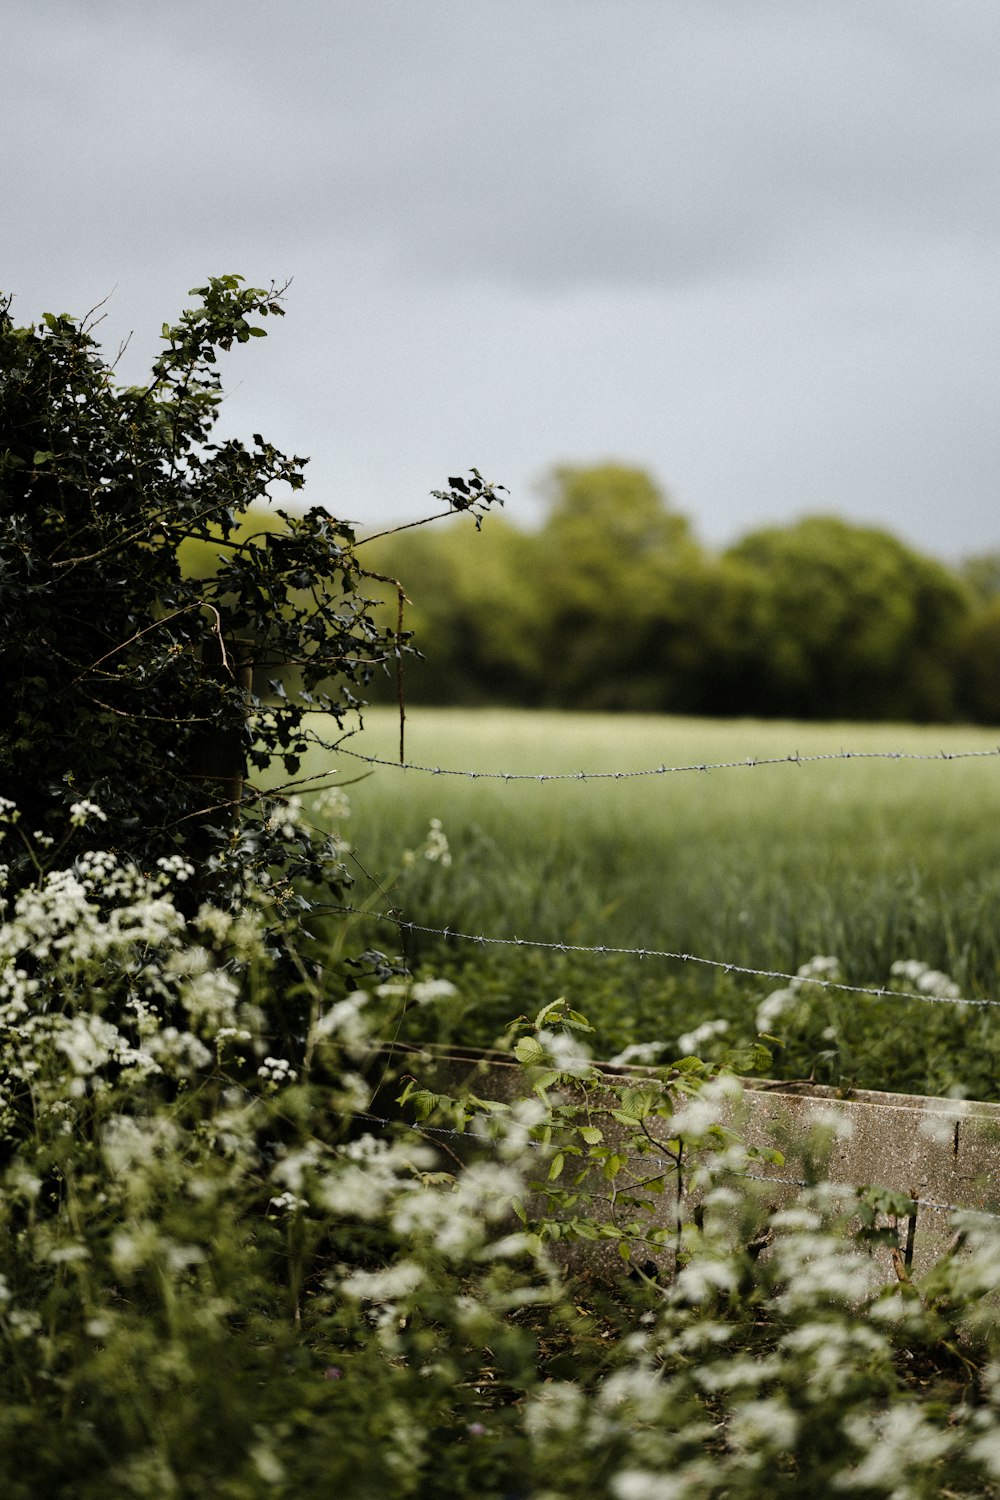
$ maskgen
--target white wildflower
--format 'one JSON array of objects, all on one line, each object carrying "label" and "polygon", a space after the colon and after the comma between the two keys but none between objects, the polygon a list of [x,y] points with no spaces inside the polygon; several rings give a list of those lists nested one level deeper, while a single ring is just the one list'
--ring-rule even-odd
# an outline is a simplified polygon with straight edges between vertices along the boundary
[{"label": "white wildflower", "polygon": [[669,1130],[671,1136],[700,1137],[727,1117],[733,1101],[742,1096],[742,1087],[736,1078],[724,1075],[706,1084],[696,1095],[687,1099],[670,1119]]},{"label": "white wildflower", "polygon": [[957,999],[960,995],[959,987],[945,974],[932,968],[922,961],[912,959],[895,961],[890,969],[893,981],[903,980],[923,994],[944,999]]},{"label": "white wildflower", "polygon": [[257,1071],[259,1077],[265,1081],[273,1090],[294,1082],[297,1077],[297,1072],[287,1060],[270,1056],[266,1056]]},{"label": "white wildflower", "polygon": [[253,1444],[249,1451],[250,1457],[259,1479],[269,1486],[277,1486],[283,1483],[286,1477],[285,1467],[268,1443],[262,1441]]},{"label": "white wildflower", "polygon": [[968,1450],[971,1457],[983,1464],[994,1479],[1000,1479],[1000,1427],[994,1424],[971,1443]]},{"label": "white wildflower", "polygon": [[303,1193],[305,1188],[306,1173],[314,1171],[321,1159],[321,1152],[318,1142],[309,1141],[297,1150],[286,1152],[276,1163],[271,1172],[272,1179],[295,1194]]},{"label": "white wildflower", "polygon": [[327,788],[316,796],[314,803],[314,810],[317,815],[332,824],[338,824],[351,816],[351,810],[350,800],[346,792],[339,788]]},{"label": "white wildflower", "polygon": [[732,1263],[726,1260],[718,1260],[705,1256],[697,1256],[678,1272],[672,1290],[672,1300],[687,1304],[696,1305],[710,1300],[719,1292],[730,1292],[736,1290],[739,1280],[736,1269]]},{"label": "white wildflower", "polygon": [[678,1038],[677,1046],[680,1054],[686,1056],[697,1056],[702,1045],[726,1033],[731,1025],[728,1020],[720,1018],[715,1020],[708,1020]]},{"label": "white wildflower", "polygon": [[189,1076],[209,1066],[213,1059],[212,1054],[198,1037],[170,1025],[154,1033],[146,1039],[146,1051],[153,1060],[172,1076]]},{"label": "white wildflower", "polygon": [[423,848],[423,857],[430,862],[437,862],[446,867],[451,865],[452,859],[447,838],[443,831],[441,820],[437,818],[431,818],[428,835]]},{"label": "white wildflower", "polygon": [[464,1169],[448,1193],[432,1187],[404,1193],[392,1207],[391,1226],[403,1239],[416,1234],[429,1239],[439,1253],[455,1259],[481,1251],[489,1239],[489,1226],[510,1213],[512,1200],[520,1198],[524,1189],[523,1178],[513,1167],[496,1161],[473,1162]]},{"label": "white wildflower", "polygon": [[291,1213],[309,1208],[307,1200],[298,1197],[289,1190],[272,1197],[268,1201],[268,1213],[278,1215],[285,1213]]},{"label": "white wildflower", "polygon": [[83,1243],[76,1243],[56,1247],[50,1250],[46,1257],[49,1263],[54,1265],[78,1263],[90,1259],[90,1252]]},{"label": "white wildflower", "polygon": [[393,999],[405,997],[409,992],[409,979],[405,976],[400,976],[380,983],[375,990],[376,997],[384,999]]},{"label": "white wildflower", "polygon": [[211,937],[218,944],[225,943],[229,937],[233,924],[233,917],[228,913],[205,902],[200,908],[194,920],[194,924],[198,929]]},{"label": "white wildflower", "polygon": [[778,1019],[785,1014],[798,1002],[800,997],[795,989],[786,987],[774,991],[761,1002],[756,1011],[755,1024],[758,1032],[769,1033]]},{"label": "white wildflower", "polygon": [[316,1041],[327,1038],[335,1038],[354,1056],[367,1050],[370,1042],[373,1023],[364,1012],[369,1000],[367,992],[358,990],[350,993],[345,999],[334,1004],[318,1018],[313,1029],[313,1037]]},{"label": "white wildflower", "polygon": [[106,815],[100,807],[90,799],[84,798],[70,806],[70,822],[73,827],[82,827],[92,820],[103,822],[107,821]]},{"label": "white wildflower", "polygon": [[169,1155],[179,1142],[179,1129],[165,1116],[139,1118],[129,1115],[116,1115],[109,1119],[101,1134],[101,1151],[107,1165],[114,1176],[125,1176],[137,1167],[146,1167],[157,1155]]},{"label": "white wildflower", "polygon": [[876,1331],[861,1323],[834,1322],[825,1320],[804,1324],[785,1335],[780,1342],[780,1349],[806,1363],[808,1371],[808,1388],[812,1400],[836,1400],[847,1391],[855,1379],[858,1368],[890,1360],[889,1347]]},{"label": "white wildflower", "polygon": [[424,1271],[416,1262],[403,1260],[381,1270],[372,1272],[356,1271],[340,1282],[340,1290],[345,1294],[356,1299],[377,1302],[391,1301],[407,1296],[417,1289],[424,1279]]},{"label": "white wildflower", "polygon": [[902,1488],[907,1471],[928,1466],[944,1456],[953,1444],[952,1434],[931,1425],[917,1405],[894,1404],[884,1411],[873,1414],[857,1413],[848,1415],[843,1423],[846,1434],[863,1449],[864,1456],[856,1466],[835,1477],[834,1483],[837,1489],[885,1490],[899,1496],[909,1492]]},{"label": "white wildflower", "polygon": [[730,1431],[732,1440],[736,1446],[745,1449],[757,1449],[762,1447],[773,1450],[785,1451],[793,1447],[798,1429],[799,1420],[795,1412],[778,1396],[746,1402],[740,1405],[733,1416]]},{"label": "white wildflower", "polygon": [[435,1160],[433,1152],[425,1146],[407,1141],[389,1142],[369,1134],[347,1144],[342,1150],[338,1162],[319,1183],[314,1196],[318,1205],[337,1216],[349,1216],[371,1221],[381,1217],[390,1201],[419,1190],[413,1173],[432,1168]]},{"label": "white wildflower", "polygon": [[585,1413],[586,1398],[580,1387],[570,1381],[551,1381],[542,1386],[529,1400],[524,1411],[524,1427],[530,1438],[545,1439],[554,1434],[571,1434],[576,1431]]},{"label": "white wildflower", "polygon": [[814,981],[821,982],[839,982],[842,974],[840,962],[836,957],[818,955],[809,960],[797,969],[797,980],[803,982]]},{"label": "white wildflower", "polygon": [[451,998],[459,993],[458,989],[452,982],[445,979],[430,979],[414,982],[410,989],[410,998],[419,1005],[429,1004],[439,1000]]},{"label": "white wildflower", "polygon": [[831,1105],[814,1111],[810,1116],[810,1125],[812,1130],[828,1136],[833,1140],[844,1141],[852,1138],[854,1131],[853,1120],[843,1111]]},{"label": "white wildflower", "polygon": [[669,1045],[665,1042],[659,1042],[632,1043],[627,1046],[609,1060],[612,1066],[653,1066],[662,1058]]},{"label": "white wildflower", "polygon": [[572,1034],[541,1029],[537,1034],[537,1041],[545,1050],[550,1065],[562,1072],[575,1076],[579,1076],[587,1072],[591,1065],[591,1055],[585,1044]]},{"label": "white wildflower", "polygon": [[616,1500],[685,1500],[691,1492],[690,1478],[685,1472],[672,1474],[634,1469],[625,1469],[612,1479],[612,1490]]},{"label": "white wildflower", "polygon": [[293,839],[301,826],[302,802],[301,797],[294,795],[285,799],[282,805],[277,806],[270,812],[265,825],[269,832],[276,833],[286,839]]},{"label": "white wildflower", "polygon": [[878,1286],[878,1273],[871,1258],[839,1238],[814,1231],[804,1234],[796,1233],[776,1236],[771,1249],[772,1259],[785,1285],[774,1301],[781,1312],[794,1313],[832,1304],[859,1305],[867,1301]]}]

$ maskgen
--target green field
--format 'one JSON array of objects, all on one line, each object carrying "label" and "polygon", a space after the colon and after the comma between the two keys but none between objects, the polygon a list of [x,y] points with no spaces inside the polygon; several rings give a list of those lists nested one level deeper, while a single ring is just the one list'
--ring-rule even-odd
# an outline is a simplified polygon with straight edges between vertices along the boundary
[{"label": "green field", "polygon": [[[415,923],[489,937],[688,953],[711,964],[502,947],[420,935],[405,942],[413,966],[458,982],[465,1004],[441,1021],[454,1039],[487,1042],[511,1015],[565,992],[598,1025],[597,1050],[605,1056],[636,1040],[674,1042],[705,1019],[728,1019],[727,1041],[753,1035],[757,1005],[778,983],[728,972],[718,964],[792,973],[815,955],[835,955],[849,984],[914,988],[889,972],[896,960],[919,960],[948,974],[964,997],[1000,999],[1000,754],[944,760],[941,752],[996,751],[997,736],[983,729],[674,719],[418,709],[407,718],[406,760],[447,770],[545,775],[743,762],[730,768],[615,779],[511,782],[367,766],[350,757],[315,753],[309,771],[336,766],[353,804],[345,832],[357,851],[355,902],[394,907]],[[780,1025],[774,1072],[841,1083],[1000,1097],[1000,1010],[814,991]],[[374,711],[346,748],[391,759],[398,756],[398,725],[390,711]],[[451,845],[451,866],[420,859],[404,871],[402,853],[420,847],[431,818],[439,818]],[[363,936],[387,952],[400,946],[393,927],[371,924]],[[930,760],[839,758],[846,750],[934,756]],[[797,755],[804,763],[748,766],[745,761]]]}]

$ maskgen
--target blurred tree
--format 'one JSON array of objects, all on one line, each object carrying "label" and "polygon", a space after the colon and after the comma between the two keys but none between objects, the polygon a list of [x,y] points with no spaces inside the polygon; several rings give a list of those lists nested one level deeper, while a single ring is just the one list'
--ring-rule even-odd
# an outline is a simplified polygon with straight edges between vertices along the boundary
[{"label": "blurred tree", "polygon": [[704,563],[687,519],[671,509],[663,492],[644,470],[611,463],[588,467],[557,466],[545,480],[542,491],[550,510],[537,542],[537,565],[545,612],[546,701],[565,707],[649,711],[681,708],[689,647],[690,579]]},{"label": "blurred tree", "polygon": [[[419,645],[419,655],[406,661],[405,694],[413,700],[436,704],[496,702],[530,706],[538,702],[544,686],[545,675],[541,644],[544,604],[538,588],[536,539],[493,515],[486,540],[467,527],[447,524],[435,533],[407,532],[367,543],[365,560],[372,569],[401,580],[408,596],[407,623]],[[386,698],[385,685],[378,696]]]},{"label": "blurred tree", "polygon": [[1000,726],[1000,593],[964,622],[959,639],[957,670],[958,691],[962,712],[975,721]]},{"label": "blurred tree", "polygon": [[829,517],[813,517],[788,527],[762,530],[744,539],[727,555],[758,575],[747,599],[749,610],[743,627],[757,645],[752,673],[756,713],[802,717],[931,720],[953,718],[957,710],[953,676],[959,630],[971,603],[962,581],[943,566],[912,551],[890,534]]},{"label": "blurred tree", "polygon": [[960,573],[963,578],[979,601],[985,603],[1000,597],[1000,550],[969,557],[961,566]]},{"label": "blurred tree", "polygon": [[[974,595],[958,576],[884,532],[821,516],[752,534],[719,557],[705,552],[653,479],[641,469],[609,463],[555,468],[543,483],[549,511],[539,531],[528,534],[494,517],[486,546],[470,532],[454,528],[375,541],[366,556],[376,569],[401,579],[414,603],[408,617],[427,660],[407,666],[407,693],[415,701],[476,704],[488,702],[581,709],[795,717],[935,720],[988,711],[987,647],[966,630]],[[961,693],[954,678],[960,651],[965,664]]]}]

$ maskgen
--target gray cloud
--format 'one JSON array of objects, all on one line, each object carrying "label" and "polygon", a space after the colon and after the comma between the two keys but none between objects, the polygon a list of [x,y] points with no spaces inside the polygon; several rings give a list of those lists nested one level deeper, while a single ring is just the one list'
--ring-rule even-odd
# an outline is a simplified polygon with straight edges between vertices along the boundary
[{"label": "gray cloud", "polygon": [[287,318],[264,347],[235,360],[227,421],[264,427],[286,446],[313,452],[316,495],[366,520],[411,510],[443,474],[466,462],[491,467],[522,496],[549,462],[613,454],[654,466],[711,541],[813,508],[842,509],[947,555],[997,544],[997,342],[1000,301],[1000,14],[992,0],[843,0],[465,0],[300,0],[279,8],[259,0],[176,1],[160,10],[107,0],[50,0],[13,18],[0,123],[6,150],[1,275],[25,318],[51,307],[81,310],[114,288],[105,327],[112,342],[137,329],[128,361],[138,370],[189,287],[219,270],[294,279]]}]

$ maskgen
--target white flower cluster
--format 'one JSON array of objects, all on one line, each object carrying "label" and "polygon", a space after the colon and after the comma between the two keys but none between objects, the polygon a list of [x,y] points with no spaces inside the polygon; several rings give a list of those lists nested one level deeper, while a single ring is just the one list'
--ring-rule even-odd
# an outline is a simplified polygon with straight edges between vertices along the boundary
[{"label": "white flower cluster", "polygon": [[441,820],[435,817],[430,819],[428,833],[423,843],[417,850],[405,850],[402,859],[404,868],[412,868],[420,858],[432,863],[437,863],[444,867],[451,866],[452,857],[448,840],[444,832]]},{"label": "white flower cluster", "polygon": [[610,1059],[610,1064],[625,1066],[654,1066],[661,1062],[668,1049],[668,1043],[655,1041],[630,1044]]},{"label": "white flower cluster", "polygon": [[807,998],[806,990],[811,981],[839,983],[841,976],[841,967],[838,959],[830,956],[815,956],[799,967],[796,975],[787,986],[774,991],[761,1002],[756,1013],[756,1028],[759,1033],[769,1033],[776,1022]]},{"label": "white flower cluster", "polygon": [[722,1017],[714,1020],[707,1020],[678,1038],[677,1047],[681,1056],[699,1056],[703,1047],[708,1043],[728,1033],[730,1022]]},{"label": "white flower cluster", "polygon": [[[0,1101],[30,1083],[38,1116],[64,1131],[72,1128],[65,1111],[69,1099],[81,1100],[118,1084],[162,1073],[178,1079],[190,1076],[211,1064],[216,1035],[238,1033],[242,1001],[236,974],[219,966],[174,905],[171,887],[192,877],[192,865],[177,857],[164,857],[151,877],[104,849],[84,851],[70,869],[49,870],[34,887],[19,891],[0,925]],[[73,822],[99,818],[100,810],[84,801],[70,814]],[[198,926],[212,927],[203,909]],[[227,918],[229,941],[233,939],[233,922]]]},{"label": "white flower cluster", "polygon": [[71,805],[69,812],[71,826],[78,828],[85,826],[92,821],[107,822],[106,815],[98,805],[89,799],[82,799]]},{"label": "white flower cluster", "polygon": [[265,1081],[272,1089],[278,1089],[295,1081],[297,1077],[297,1072],[286,1059],[266,1056],[257,1071],[259,1077]]},{"label": "white flower cluster", "polygon": [[302,798],[296,795],[290,795],[273,808],[268,817],[265,826],[269,832],[276,833],[286,839],[293,839],[302,826]]},{"label": "white flower cluster", "polygon": [[911,959],[895,961],[891,968],[892,979],[897,983],[901,981],[923,994],[941,999],[957,999],[960,995],[960,989],[949,976],[919,960]]}]

